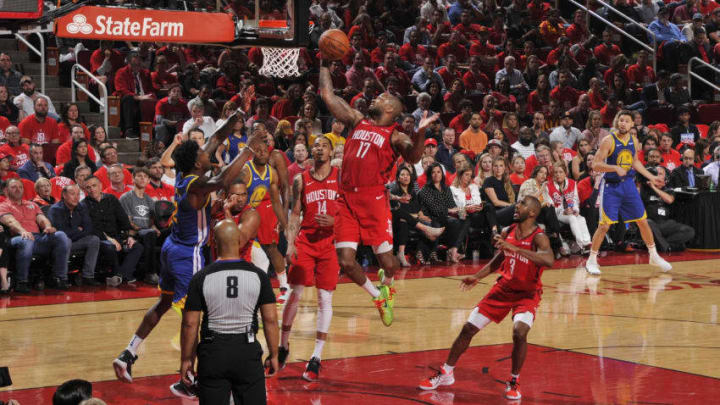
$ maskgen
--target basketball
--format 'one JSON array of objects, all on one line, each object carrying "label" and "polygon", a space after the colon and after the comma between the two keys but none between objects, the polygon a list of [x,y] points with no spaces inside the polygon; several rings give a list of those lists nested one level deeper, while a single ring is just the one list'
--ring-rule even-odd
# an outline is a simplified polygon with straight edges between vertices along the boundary
[{"label": "basketball", "polygon": [[330,29],[322,34],[319,40],[319,48],[321,51],[324,59],[331,60],[338,60],[344,57],[350,49],[350,44],[347,36],[341,29]]}]

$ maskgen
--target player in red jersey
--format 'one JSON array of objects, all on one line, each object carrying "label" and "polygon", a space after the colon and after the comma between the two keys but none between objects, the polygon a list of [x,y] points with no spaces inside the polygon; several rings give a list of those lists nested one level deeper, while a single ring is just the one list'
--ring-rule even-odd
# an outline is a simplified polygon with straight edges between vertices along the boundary
[{"label": "player in red jersey", "polygon": [[304,287],[315,285],[317,289],[318,302],[317,317],[317,329],[314,351],[302,376],[306,381],[318,381],[322,349],[326,340],[332,316],[332,295],[337,285],[339,269],[338,259],[333,246],[335,239],[333,227],[338,213],[339,170],[329,165],[333,150],[331,141],[324,136],[318,136],[315,140],[312,150],[314,166],[295,177],[293,184],[293,199],[287,234],[288,246],[287,258],[291,265],[288,278],[292,291],[283,312],[281,341],[278,354],[279,368],[283,368],[289,353],[289,337]]},{"label": "player in red jersey", "polygon": [[[319,79],[319,92],[331,114],[348,128],[352,128],[344,147],[341,176],[338,220],[335,224],[336,248],[340,265],[344,273],[371,295],[385,325],[389,326],[393,319],[394,291],[391,287],[395,270],[399,267],[399,262],[393,254],[392,220],[385,185],[389,180],[389,175],[398,157],[402,156],[410,164],[417,163],[424,153],[424,130],[433,122],[439,118],[437,114],[431,117],[425,115],[419,124],[419,129],[415,134],[407,135],[397,130],[397,120],[403,110],[403,105],[398,98],[386,92],[375,98],[369,107],[367,119],[360,112],[350,107],[342,98],[335,95],[327,60],[322,60]],[[381,284],[378,288],[370,282],[355,259],[357,247],[361,242],[372,247],[381,268],[379,272]]]},{"label": "player in red jersey", "polygon": [[472,312],[467,322],[453,344],[445,364],[436,375],[422,382],[418,387],[424,390],[432,390],[442,385],[451,385],[455,382],[453,370],[460,357],[468,347],[473,337],[484,327],[492,321],[500,323],[512,309],[513,315],[513,344],[511,377],[506,386],[505,395],[507,399],[520,399],[521,395],[518,386],[519,374],[527,353],[527,335],[533,323],[536,311],[541,299],[542,289],[541,276],[544,268],[553,266],[554,258],[548,238],[536,224],[536,219],[541,209],[541,204],[535,197],[527,196],[516,205],[514,217],[514,224],[495,237],[495,244],[499,251],[494,258],[477,273],[462,280],[461,290],[466,291],[477,285],[480,280],[499,269],[500,275],[495,284]]},{"label": "player in red jersey", "polygon": [[[242,237],[246,242],[240,245],[240,257],[246,261],[254,264],[261,268],[263,267],[253,261],[252,250],[260,223],[260,215],[247,202],[248,196],[247,187],[243,182],[235,182],[226,190],[224,199],[220,199],[215,202],[212,209],[212,217],[214,222],[212,228],[214,230],[214,224],[225,219],[231,219],[237,224],[241,232]],[[211,234],[211,245],[215,242]],[[214,254],[215,246],[212,246]],[[268,268],[263,268],[266,272]]]}]

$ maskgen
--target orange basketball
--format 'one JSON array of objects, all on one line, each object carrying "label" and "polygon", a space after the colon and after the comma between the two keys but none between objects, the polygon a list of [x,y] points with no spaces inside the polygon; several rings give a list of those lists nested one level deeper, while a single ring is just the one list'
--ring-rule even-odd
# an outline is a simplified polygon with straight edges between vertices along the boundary
[{"label": "orange basketball", "polygon": [[343,58],[347,54],[350,49],[350,44],[347,36],[341,29],[330,29],[322,34],[319,40],[319,48],[321,51],[323,58],[327,60],[338,60]]}]

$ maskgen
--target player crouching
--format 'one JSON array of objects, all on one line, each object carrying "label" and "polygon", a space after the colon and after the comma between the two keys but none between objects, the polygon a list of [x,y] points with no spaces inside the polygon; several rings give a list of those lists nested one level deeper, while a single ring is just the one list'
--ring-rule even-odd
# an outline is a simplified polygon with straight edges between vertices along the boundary
[{"label": "player crouching", "polygon": [[339,174],[337,168],[331,167],[330,162],[332,150],[330,139],[320,135],[315,141],[312,150],[314,166],[295,177],[292,187],[294,197],[287,234],[288,246],[287,258],[291,265],[288,278],[292,291],[283,312],[281,340],[278,355],[280,370],[285,366],[289,353],[289,337],[304,287],[316,284],[318,300],[316,341],[314,351],[302,376],[306,381],[317,381],[319,377],[321,355],[332,318],[332,295],[337,285],[339,270],[338,258],[334,251],[334,233],[333,228],[338,211]]},{"label": "player crouching", "polygon": [[513,219],[515,224],[503,230],[502,234],[495,237],[495,245],[498,251],[495,257],[477,273],[462,280],[460,288],[464,291],[470,290],[482,279],[500,268],[500,276],[496,283],[471,313],[467,322],[453,344],[445,364],[436,375],[421,382],[419,389],[432,390],[443,385],[451,385],[455,382],[453,370],[461,355],[465,352],[474,336],[491,321],[500,323],[512,309],[514,322],[511,378],[507,383],[505,393],[506,398],[515,400],[522,398],[518,387],[519,374],[527,353],[527,335],[533,323],[536,311],[541,299],[542,289],[541,276],[544,268],[553,266],[554,258],[548,238],[536,224],[536,219],[542,206],[537,199],[531,196],[527,196],[517,204]]}]

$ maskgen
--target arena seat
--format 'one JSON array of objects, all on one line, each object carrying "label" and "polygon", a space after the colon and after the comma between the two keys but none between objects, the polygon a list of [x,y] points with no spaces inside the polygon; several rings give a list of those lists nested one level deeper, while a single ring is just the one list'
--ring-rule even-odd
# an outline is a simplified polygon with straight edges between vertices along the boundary
[{"label": "arena seat", "polygon": [[714,121],[720,120],[720,104],[703,104],[698,107],[698,120],[697,122],[708,125]]},{"label": "arena seat", "polygon": [[56,156],[58,148],[62,144],[56,143],[47,143],[43,145],[43,160],[49,163],[54,166],[56,162]]},{"label": "arena seat", "polygon": [[671,108],[666,108],[650,107],[645,112],[645,121],[657,124],[660,123],[665,124],[669,126],[674,123],[675,119],[675,114]]}]

